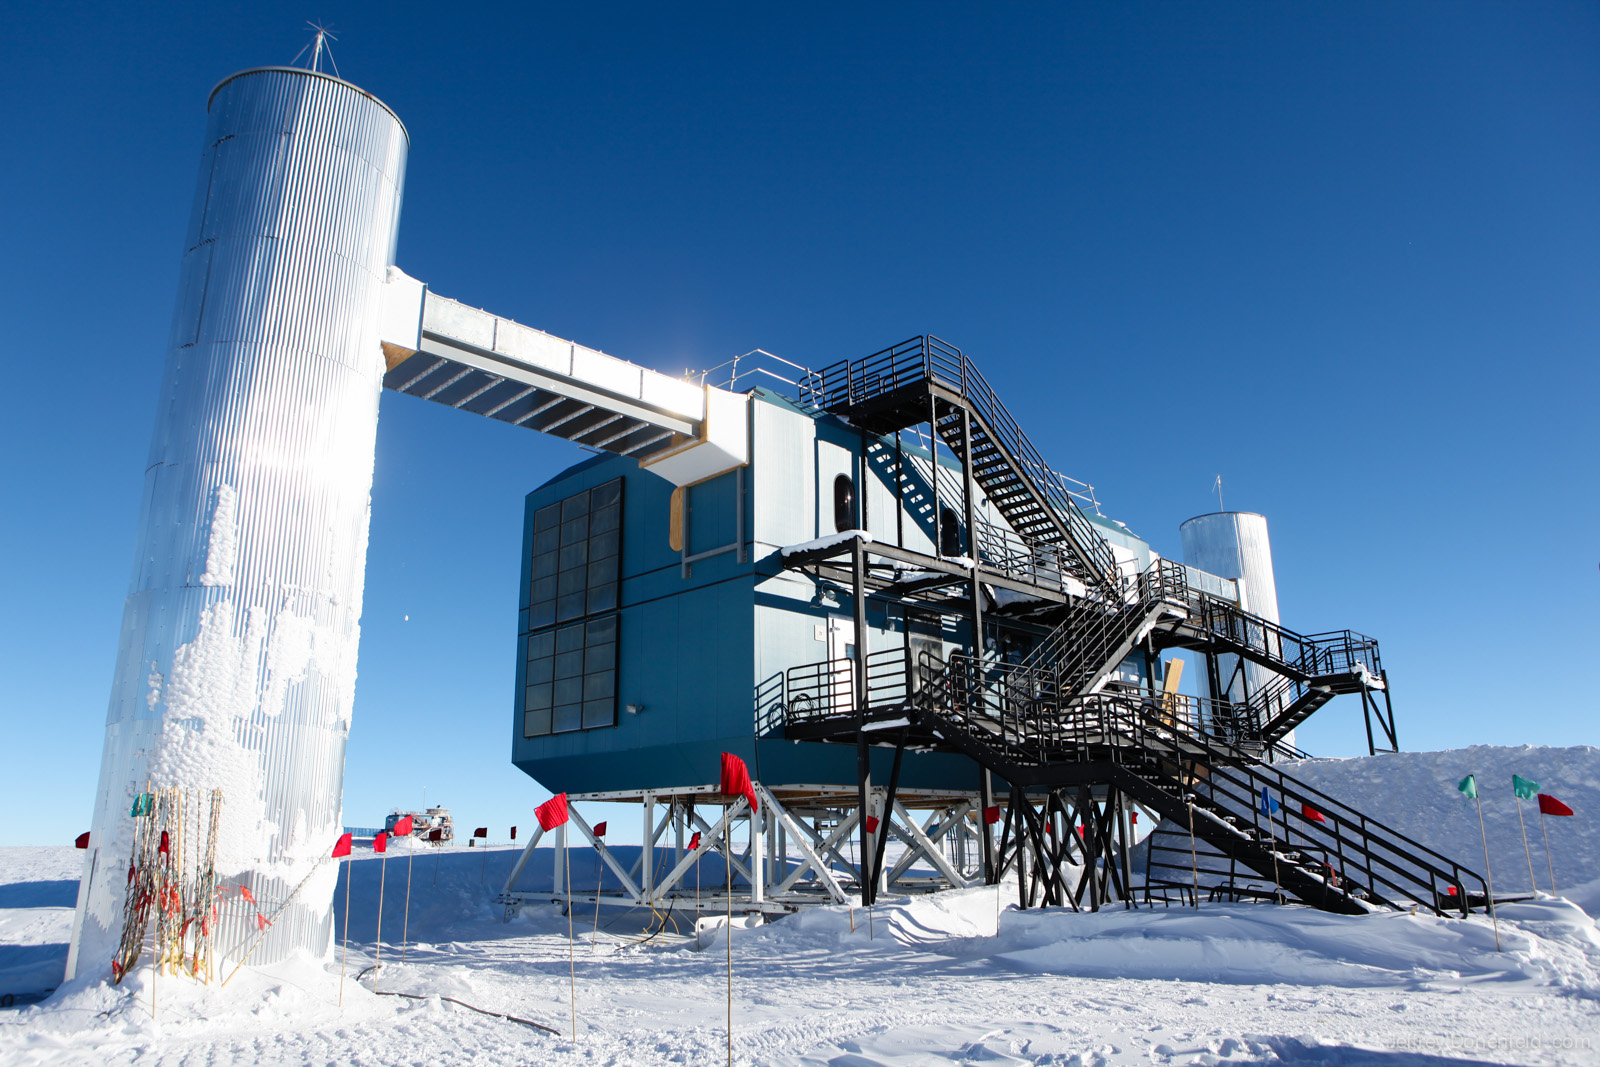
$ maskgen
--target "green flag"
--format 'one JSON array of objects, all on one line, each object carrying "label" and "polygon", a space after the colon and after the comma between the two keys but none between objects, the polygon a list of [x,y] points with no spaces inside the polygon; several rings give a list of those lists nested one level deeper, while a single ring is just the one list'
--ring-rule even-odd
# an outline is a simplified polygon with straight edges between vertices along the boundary
[{"label": "green flag", "polygon": [[1536,797],[1540,789],[1540,783],[1513,774],[1513,786],[1515,794],[1518,798],[1531,800]]},{"label": "green flag", "polygon": [[1468,798],[1477,798],[1478,794],[1475,779],[1475,775],[1470,774],[1458,783],[1458,789],[1462,794]]},{"label": "green flag", "polygon": [[142,793],[136,797],[129,814],[133,817],[141,817],[150,815],[153,809],[153,796],[149,793]]}]

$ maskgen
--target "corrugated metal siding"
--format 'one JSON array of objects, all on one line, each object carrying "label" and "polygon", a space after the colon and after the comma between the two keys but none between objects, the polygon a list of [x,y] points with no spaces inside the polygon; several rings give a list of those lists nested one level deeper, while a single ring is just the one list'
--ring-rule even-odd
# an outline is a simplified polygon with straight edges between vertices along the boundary
[{"label": "corrugated metal siding", "polygon": [[[147,783],[224,789],[223,873],[243,879],[269,912],[312,871],[340,833],[342,770],[353,699],[382,360],[377,331],[381,285],[393,255],[407,149],[406,133],[389,109],[350,84],[306,71],[266,69],[233,76],[214,95],[182,268],[141,512],[139,542],[114,681],[93,833],[102,870],[125,868],[131,840],[130,800]],[[298,948],[320,955],[328,946],[333,867],[325,864],[276,921],[252,960],[269,963]],[[74,956],[80,974],[97,974],[108,965],[123,902],[117,879],[103,879],[82,896]],[[223,925],[217,944],[222,952],[253,939],[254,915],[239,912]]]}]

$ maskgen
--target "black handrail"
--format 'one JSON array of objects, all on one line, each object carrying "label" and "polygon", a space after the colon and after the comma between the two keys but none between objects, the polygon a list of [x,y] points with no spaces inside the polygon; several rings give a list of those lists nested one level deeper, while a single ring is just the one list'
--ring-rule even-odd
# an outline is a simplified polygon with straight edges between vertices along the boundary
[{"label": "black handrail", "polygon": [[[1205,781],[1235,806],[1213,802],[1215,819],[1234,825],[1247,814],[1255,839],[1278,844],[1278,830],[1263,825],[1271,817],[1284,826],[1282,847],[1328,849],[1339,858],[1340,877],[1377,900],[1412,900],[1442,915],[1451,897],[1465,910],[1469,884],[1488,889],[1477,873],[1276,769],[1253,764],[1220,746],[1202,727],[1198,714],[1184,715],[1162,699],[1108,692],[1059,699],[1048,690],[1048,673],[1024,667],[981,667],[966,656],[954,655],[946,666],[926,654],[920,668],[927,675],[944,666],[944,685],[923,685],[918,705],[996,756],[993,770],[1006,778],[1007,764],[1042,768],[1055,764],[1098,761],[1118,763],[1156,789],[1186,803],[1195,789],[1168,771],[1152,778],[1152,770],[1205,767]],[[1277,816],[1267,817],[1255,802],[1263,785],[1283,806]],[[1297,845],[1289,829],[1292,821],[1302,840]],[[1197,711],[1201,703],[1185,697]]]},{"label": "black handrail", "polygon": [[[1062,479],[1050,468],[970,359],[960,350],[930,335],[922,334],[859,360],[840,362],[817,372],[816,405],[828,410],[845,409],[922,381],[936,381],[963,398],[994,442],[1010,457],[1012,467],[1050,512],[1061,529],[1061,539],[1070,542],[1088,568],[1087,580],[1097,583],[1113,581],[1118,569],[1109,545],[1066,490]],[[955,424],[939,428],[954,432]]]}]

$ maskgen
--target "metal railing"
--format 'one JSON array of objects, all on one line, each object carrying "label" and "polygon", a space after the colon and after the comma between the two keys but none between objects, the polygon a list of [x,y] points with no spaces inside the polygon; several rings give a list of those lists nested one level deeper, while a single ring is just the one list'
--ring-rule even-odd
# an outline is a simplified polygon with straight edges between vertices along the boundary
[{"label": "metal railing", "polygon": [[1159,603],[1187,604],[1190,598],[1185,567],[1160,558],[1143,572],[1135,576],[1121,578],[1114,586],[1097,591],[1097,595],[1080,599],[1070,604],[1068,617],[1025,657],[1024,665],[1034,668],[1054,667],[1063,691],[1073,691],[1099,671],[1106,668],[1106,662]]},{"label": "metal railing", "polygon": [[1034,489],[1085,563],[1089,582],[1105,582],[1117,573],[1116,561],[1105,539],[1081,511],[1063,479],[1050,468],[984,378],[962,351],[926,334],[897,344],[860,360],[840,362],[816,372],[814,402],[827,411],[853,406],[925,380],[937,382],[961,396],[979,421],[978,429],[1004,452],[1012,469]]},{"label": "metal railing", "polygon": [[[1020,667],[981,666],[965,655],[954,655],[944,669],[944,685],[925,684],[918,704],[995,756],[993,769],[1005,777],[1006,763],[1038,767],[1071,762],[1114,762],[1173,799],[1208,809],[1216,821],[1247,834],[1258,845],[1291,857],[1296,852],[1320,852],[1334,858],[1331,874],[1341,892],[1397,904],[1413,902],[1437,912],[1466,907],[1471,895],[1487,899],[1487,885],[1477,873],[1272,767],[1243,763],[1239,752],[1227,749],[1231,705],[1188,697],[1105,691],[1093,695],[1058,697],[1046,672]],[[1263,788],[1280,808],[1270,816],[1258,802]],[[919,669],[932,676],[939,661],[925,653]],[[1186,766],[1205,770],[1187,781],[1179,771]]]},{"label": "metal railing", "polygon": [[1353,673],[1360,662],[1375,678],[1382,673],[1377,640],[1349,630],[1303,635],[1240,608],[1235,604],[1204,593],[1194,596],[1191,602],[1191,622],[1212,637],[1247,650],[1274,667],[1284,668],[1308,678],[1334,674]]},{"label": "metal railing", "polygon": [[[852,658],[837,658],[791,667],[785,673],[785,693],[786,721],[793,724],[852,716],[856,713],[857,705],[854,684],[856,665]],[[870,653],[866,658],[867,708],[907,703],[908,661],[909,654],[903,647]]]},{"label": "metal railing", "polygon": [[815,381],[817,374],[809,368],[760,348],[741,354],[712,368],[687,376],[690,380],[735,392],[747,392],[764,385],[776,392],[806,405],[816,392]]}]

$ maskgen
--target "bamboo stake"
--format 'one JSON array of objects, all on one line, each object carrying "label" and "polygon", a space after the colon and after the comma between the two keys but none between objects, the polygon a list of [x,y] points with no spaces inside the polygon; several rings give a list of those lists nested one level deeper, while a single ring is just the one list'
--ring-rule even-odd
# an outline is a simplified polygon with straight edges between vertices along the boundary
[{"label": "bamboo stake", "polygon": [[349,937],[349,916],[351,883],[353,875],[353,869],[347,856],[344,866],[346,881],[346,896],[344,914],[344,939],[341,963],[341,979],[338,1005],[342,1008],[342,998],[348,957]]},{"label": "bamboo stake", "polygon": [[1521,808],[1521,794],[1514,794],[1525,851],[1525,855],[1530,876],[1530,885],[1533,892],[1537,895],[1537,888],[1531,856],[1531,850],[1528,842],[1524,818]]},{"label": "bamboo stake", "polygon": [[[569,998],[572,1016],[573,1041],[576,1042],[575,964],[573,946],[573,926],[571,892],[570,852],[564,841],[562,850],[565,863],[565,872],[566,908],[569,925]],[[563,839],[566,832],[563,828]]]},{"label": "bamboo stake", "polygon": [[598,923],[600,911],[600,894],[603,887],[603,880],[604,868],[599,857],[599,849],[595,848],[597,871],[597,882],[595,908],[594,930],[591,942],[591,956],[595,952],[598,940]]},{"label": "bamboo stake", "polygon": [[374,963],[374,972],[381,961],[381,932],[386,875],[387,849],[387,842],[386,840],[381,867],[380,882],[380,889],[378,905],[377,928]]},{"label": "bamboo stake", "polygon": [[414,849],[408,847],[408,866],[404,910],[402,948],[402,964],[405,960],[408,944],[409,904],[412,876],[412,869],[414,858]]},{"label": "bamboo stake", "polygon": [[1547,859],[1547,864],[1549,868],[1552,896],[1557,895],[1553,871],[1553,867],[1548,836],[1547,819],[1543,810],[1541,808],[1540,817]]},{"label": "bamboo stake", "polygon": [[[1492,871],[1487,845],[1486,832],[1481,807],[1481,797],[1474,795],[1480,824],[1480,832],[1482,839],[1485,858],[1485,868],[1488,899],[1486,903],[1493,923],[1497,953],[1501,949],[1498,931],[1498,920],[1494,902]],[[1474,774],[1474,793],[1476,793]]]},{"label": "bamboo stake", "polygon": [[733,1061],[732,1030],[732,996],[733,980],[732,957],[732,921],[733,867],[731,857],[731,804],[724,803],[724,823],[725,843],[724,856],[727,882],[726,905],[726,925],[725,929],[726,943],[727,978],[727,1059],[728,1067],[732,1067]]}]

